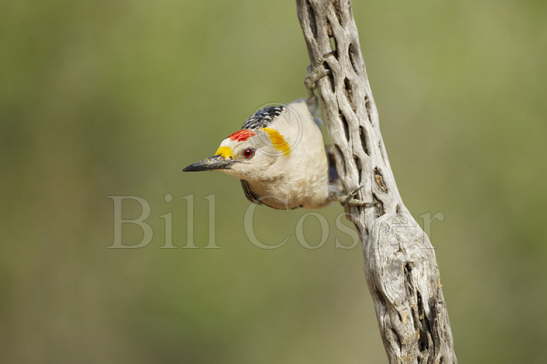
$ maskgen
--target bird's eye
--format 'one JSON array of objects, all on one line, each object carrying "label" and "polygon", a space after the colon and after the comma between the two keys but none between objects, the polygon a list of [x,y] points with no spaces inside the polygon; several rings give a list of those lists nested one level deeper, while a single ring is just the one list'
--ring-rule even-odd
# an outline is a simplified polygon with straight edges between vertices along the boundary
[{"label": "bird's eye", "polygon": [[254,157],[255,153],[255,149],[251,148],[248,148],[243,151],[243,157],[246,159],[250,159]]}]

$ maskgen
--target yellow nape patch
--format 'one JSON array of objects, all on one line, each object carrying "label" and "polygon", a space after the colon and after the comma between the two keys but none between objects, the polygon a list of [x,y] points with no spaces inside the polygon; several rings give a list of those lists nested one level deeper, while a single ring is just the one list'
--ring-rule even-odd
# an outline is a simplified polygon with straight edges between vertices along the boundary
[{"label": "yellow nape patch", "polygon": [[267,134],[273,146],[278,150],[283,153],[283,155],[287,156],[291,153],[291,149],[289,145],[283,136],[277,130],[270,128],[265,128],[261,129],[264,130]]},{"label": "yellow nape patch", "polygon": [[227,146],[220,146],[215,153],[215,155],[219,155],[223,157],[225,159],[232,159],[233,157],[233,152],[231,148]]}]

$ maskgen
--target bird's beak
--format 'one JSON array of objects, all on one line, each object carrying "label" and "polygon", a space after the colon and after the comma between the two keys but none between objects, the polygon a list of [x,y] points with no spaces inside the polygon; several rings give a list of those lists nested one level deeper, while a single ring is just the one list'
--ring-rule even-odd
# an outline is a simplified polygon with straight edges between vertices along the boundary
[{"label": "bird's beak", "polygon": [[202,171],[217,170],[230,169],[231,167],[236,161],[230,159],[226,159],[220,155],[215,155],[204,160],[192,164],[188,166],[183,169],[184,172],[195,172]]}]

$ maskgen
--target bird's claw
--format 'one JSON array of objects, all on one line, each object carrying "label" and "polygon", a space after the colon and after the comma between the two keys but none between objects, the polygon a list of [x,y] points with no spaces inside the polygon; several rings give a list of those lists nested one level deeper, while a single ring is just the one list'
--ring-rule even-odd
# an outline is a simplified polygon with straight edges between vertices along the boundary
[{"label": "bird's claw", "polygon": [[318,81],[327,76],[328,76],[329,72],[323,65],[324,64],[320,63],[318,65],[314,67],[310,66],[309,71],[304,81],[306,88],[312,92],[315,88]]},{"label": "bird's claw", "polygon": [[328,69],[324,65],[327,58],[334,55],[335,51],[325,54],[310,65],[307,69],[308,73],[304,81],[306,88],[312,93],[315,88],[318,81],[327,76],[332,72]]},{"label": "bird's claw", "polygon": [[370,208],[378,206],[377,205],[377,203],[372,202],[368,202],[353,198],[349,199],[346,199],[343,203],[345,206],[354,207]]},{"label": "bird's claw", "polygon": [[346,196],[340,196],[339,198],[339,202],[344,205],[346,206],[355,207],[360,207],[367,208],[376,207],[378,203],[372,202],[368,202],[355,198],[355,196],[364,186],[365,185],[361,185]]}]

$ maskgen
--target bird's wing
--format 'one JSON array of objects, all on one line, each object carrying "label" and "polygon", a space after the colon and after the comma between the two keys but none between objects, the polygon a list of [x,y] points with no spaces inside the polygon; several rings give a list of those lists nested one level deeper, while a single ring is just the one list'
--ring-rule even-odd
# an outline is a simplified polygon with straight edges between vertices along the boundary
[{"label": "bird's wing", "polygon": [[268,127],[276,117],[277,117],[285,110],[285,106],[281,105],[276,105],[263,108],[259,110],[249,117],[245,122],[242,127],[242,129],[258,129]]},{"label": "bird's wing", "polygon": [[263,203],[259,200],[259,198],[251,189],[250,185],[247,181],[243,180],[241,180],[241,185],[244,192],[246,198],[251,202],[260,205]]},{"label": "bird's wing", "polygon": [[[263,205],[271,208],[274,209],[287,210],[284,208],[282,208],[270,205],[266,203],[261,201],[259,196],[254,193],[251,188],[249,183],[248,182],[244,180],[240,180],[242,188],[244,192],[245,196],[249,201],[258,205]],[[290,209],[295,209],[303,206],[297,206],[299,207],[294,207]]]}]

